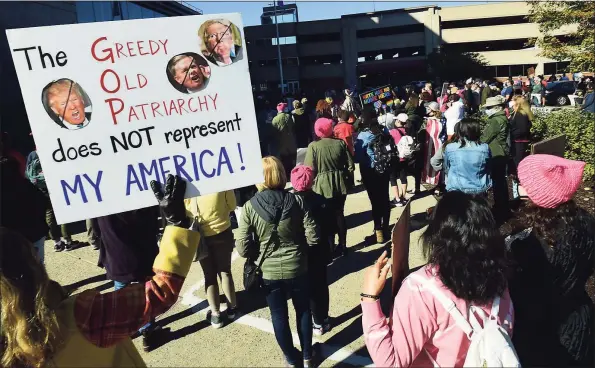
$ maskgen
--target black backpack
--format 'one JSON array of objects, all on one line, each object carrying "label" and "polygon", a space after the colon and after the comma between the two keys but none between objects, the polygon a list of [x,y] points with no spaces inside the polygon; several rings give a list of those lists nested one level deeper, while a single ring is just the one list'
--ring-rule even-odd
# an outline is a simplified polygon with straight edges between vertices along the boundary
[{"label": "black backpack", "polygon": [[388,171],[399,158],[397,148],[391,135],[381,131],[380,133],[376,134],[372,141],[372,147],[374,154],[374,167],[377,173],[382,174]]}]

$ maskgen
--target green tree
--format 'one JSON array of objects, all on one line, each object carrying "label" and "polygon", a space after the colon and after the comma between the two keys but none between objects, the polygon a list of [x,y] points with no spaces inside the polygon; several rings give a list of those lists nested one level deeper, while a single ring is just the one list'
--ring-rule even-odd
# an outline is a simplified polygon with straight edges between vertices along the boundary
[{"label": "green tree", "polygon": [[443,48],[442,50],[433,52],[427,56],[427,62],[430,69],[430,73],[433,78],[439,77],[444,80],[465,80],[470,77],[485,77],[487,64],[481,55],[472,52],[462,53]]},{"label": "green tree", "polygon": [[[542,36],[532,40],[541,49],[540,56],[560,61],[570,60],[569,71],[595,71],[595,1],[537,1],[533,0],[527,2],[530,6],[528,18],[531,22],[537,23]],[[561,37],[552,34],[562,26],[578,25],[576,31]]]}]

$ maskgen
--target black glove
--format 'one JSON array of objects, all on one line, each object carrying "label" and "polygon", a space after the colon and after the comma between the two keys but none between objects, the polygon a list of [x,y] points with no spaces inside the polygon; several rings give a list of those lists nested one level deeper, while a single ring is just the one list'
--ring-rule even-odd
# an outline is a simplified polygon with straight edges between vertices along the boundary
[{"label": "black glove", "polygon": [[186,214],[186,210],[183,202],[186,186],[186,182],[179,177],[170,174],[167,178],[164,191],[162,192],[161,183],[153,180],[150,184],[155,196],[158,200],[159,206],[166,221],[167,225],[171,225],[188,229],[190,226],[190,221]]}]

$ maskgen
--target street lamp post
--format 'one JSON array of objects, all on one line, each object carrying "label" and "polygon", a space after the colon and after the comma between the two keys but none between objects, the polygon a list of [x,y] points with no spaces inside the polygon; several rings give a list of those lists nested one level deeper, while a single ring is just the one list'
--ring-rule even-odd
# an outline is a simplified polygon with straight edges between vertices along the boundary
[{"label": "street lamp post", "polygon": [[279,30],[277,18],[277,3],[275,0],[273,4],[274,6],[274,14],[276,30],[277,49],[278,57],[278,61],[280,76],[281,91],[283,95],[284,93],[284,84],[283,69],[282,65],[281,52],[279,38]]}]

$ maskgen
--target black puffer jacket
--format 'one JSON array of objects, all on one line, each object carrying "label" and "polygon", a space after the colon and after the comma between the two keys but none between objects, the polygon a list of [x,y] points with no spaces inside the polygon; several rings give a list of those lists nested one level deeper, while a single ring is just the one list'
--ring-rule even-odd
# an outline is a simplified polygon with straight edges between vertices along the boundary
[{"label": "black puffer jacket", "polygon": [[513,341],[523,366],[539,366],[564,367],[569,366],[594,367],[595,308],[585,289],[586,282],[595,270],[595,218],[585,211],[579,208],[571,223],[559,225],[556,232],[557,238],[553,247],[546,244],[529,230],[515,235],[516,239],[511,242],[511,252],[516,265],[514,275],[509,284],[509,288],[515,311],[515,321]]}]

